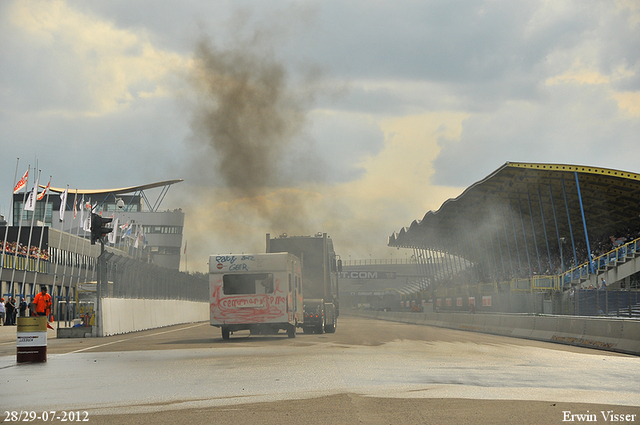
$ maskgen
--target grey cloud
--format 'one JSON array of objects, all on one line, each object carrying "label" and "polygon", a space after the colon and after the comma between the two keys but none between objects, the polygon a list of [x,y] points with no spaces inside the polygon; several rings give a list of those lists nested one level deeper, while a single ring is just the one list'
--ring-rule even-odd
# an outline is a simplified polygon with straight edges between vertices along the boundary
[{"label": "grey cloud", "polygon": [[[95,188],[118,187],[176,178],[180,178],[178,168],[183,156],[182,142],[188,130],[186,123],[182,124],[176,119],[175,102],[171,99],[164,102],[142,102],[135,108],[99,118],[87,116],[70,119],[54,114],[38,118],[35,126],[33,116],[28,114],[13,114],[0,118],[0,140],[11,142],[3,145],[4,153],[3,158],[15,161],[15,157],[20,157],[21,168],[26,168],[29,162],[35,166],[36,160],[45,175],[53,174],[53,185],[61,186],[68,184],[82,188]],[[10,162],[3,162],[4,167],[0,172],[8,187],[13,178],[14,165],[8,166]]]},{"label": "grey cloud", "polygon": [[639,120],[631,118],[625,119],[620,117],[616,102],[610,99],[607,91],[600,87],[584,87],[576,84],[566,87],[552,87],[543,103],[522,102],[505,104],[491,116],[475,115],[464,122],[461,137],[456,140],[439,140],[442,150],[434,163],[435,172],[432,182],[439,185],[452,186],[467,186],[479,180],[507,161],[583,164],[628,170],[637,169],[636,159],[640,153],[640,148],[637,144],[628,142],[635,140],[640,128]]}]

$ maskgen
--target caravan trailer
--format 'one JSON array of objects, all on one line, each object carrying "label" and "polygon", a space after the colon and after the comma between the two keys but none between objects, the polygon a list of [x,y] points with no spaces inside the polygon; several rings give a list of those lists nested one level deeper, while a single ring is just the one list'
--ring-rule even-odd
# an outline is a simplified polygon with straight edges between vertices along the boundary
[{"label": "caravan trailer", "polygon": [[285,330],[290,338],[296,337],[296,328],[303,320],[303,303],[301,265],[300,261],[295,255],[283,253],[211,255],[209,261],[210,309],[210,325],[221,328],[223,340],[229,339],[234,332],[248,329],[252,335],[261,334],[276,334],[281,330]]}]

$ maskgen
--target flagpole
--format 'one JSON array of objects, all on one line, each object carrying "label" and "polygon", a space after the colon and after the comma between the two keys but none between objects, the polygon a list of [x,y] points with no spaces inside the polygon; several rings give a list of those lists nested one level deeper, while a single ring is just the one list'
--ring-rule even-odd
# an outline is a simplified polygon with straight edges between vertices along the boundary
[{"label": "flagpole", "polygon": [[[68,305],[70,298],[70,292],[74,275],[73,272],[73,264],[72,266],[72,270],[70,274],[69,286],[69,290],[67,292],[66,300]],[[74,247],[74,256],[77,260],[77,247],[79,239],[80,226],[77,227],[75,246]],[[75,222],[76,217],[77,205],[77,196],[78,190],[76,189],[74,200],[74,205],[73,209],[74,213],[72,221]],[[80,271],[79,266],[80,261],[76,261],[75,267],[78,274],[78,282],[79,280],[79,275]],[[77,290],[77,282],[76,284],[76,292]],[[83,243],[83,249],[84,247],[84,241]]]},{"label": "flagpole", "polygon": [[38,184],[41,173],[41,170],[38,170],[38,175],[36,180],[34,184],[34,188],[29,196],[33,198],[33,206],[31,223],[29,231],[29,236],[28,241],[27,252],[24,271],[23,278],[21,286],[21,300],[25,299],[24,298],[24,289],[26,285],[26,281],[27,271],[29,263],[30,258],[31,246],[32,232],[36,214],[35,212],[36,208],[35,207],[37,203],[37,196]]},{"label": "flagpole", "polygon": [[[64,292],[64,282],[66,277],[66,273],[67,265],[70,261],[65,261],[63,272],[63,279],[61,284],[61,288],[60,297],[62,297]],[[67,249],[67,253],[70,253],[70,245],[72,233],[72,231],[73,221],[70,226],[68,240]],[[67,289],[66,296],[68,299],[70,288],[70,283],[69,284],[69,288]],[[70,281],[71,281],[71,275],[69,280]],[[66,203],[66,197],[65,199],[65,205]],[[65,206],[65,211],[66,209],[66,204]]]},{"label": "flagpole", "polygon": [[[10,286],[11,297],[13,297],[14,285],[14,281],[17,262],[17,258],[19,249],[19,244],[21,232],[21,227],[22,218],[24,210],[24,206],[26,202],[26,198],[27,190],[25,190],[23,197],[23,201],[21,211],[20,209],[20,214],[18,218],[18,230],[16,242],[16,246],[14,254],[14,260],[12,270],[12,274]],[[25,184],[25,188],[29,187],[28,186],[28,173],[27,175],[27,179]],[[30,169],[30,165],[29,163],[28,169]]]},{"label": "flagpole", "polygon": [[[97,272],[97,258],[93,266],[92,274],[91,278],[97,282],[97,277],[98,279]],[[95,210],[97,214],[97,202],[94,204],[91,203],[91,198],[89,198],[89,204],[91,208],[90,207],[89,213],[90,217],[94,210]],[[90,223],[91,225],[91,220]]]},{"label": "flagpole", "polygon": [[[85,271],[84,281],[86,282],[89,281],[89,272],[91,267],[93,267],[93,264],[87,264]],[[89,226],[88,226],[90,229],[91,209],[91,208],[86,208],[86,202],[85,205],[85,209],[89,211],[88,216],[86,220],[89,220]],[[85,239],[85,243],[86,241],[86,235],[87,229],[88,228],[83,225],[83,235]],[[89,207],[91,206],[91,197],[90,199],[89,197],[88,202]],[[89,258],[94,258],[90,256],[89,256]],[[93,271],[92,273],[92,279],[93,277]]]},{"label": "flagpole", "polygon": [[[34,277],[34,281],[32,286],[31,295],[31,300],[33,300],[35,293],[35,289],[39,270],[39,266],[42,255],[42,246],[44,230],[46,227],[46,220],[47,206],[49,198],[50,191],[48,189],[44,189],[47,190],[45,202],[44,206],[43,221],[38,249],[38,260],[36,265],[36,269]],[[49,187],[52,176],[50,178],[47,188]]]},{"label": "flagpole", "polygon": [[[61,246],[61,242],[64,224],[63,220],[64,219],[60,220],[61,224],[59,240],[57,249],[58,253],[54,270],[54,279],[53,286],[55,290],[55,286],[57,277],[57,270],[61,255],[60,256]],[[64,198],[64,202],[62,202],[62,194],[61,195],[61,203],[62,203],[61,208],[65,208],[66,201],[66,197]],[[63,214],[60,214],[60,218],[64,218],[63,217]],[[67,186],[67,191],[68,189],[68,184]],[[53,217],[52,220],[53,222]],[[52,292],[53,294],[53,289]]]},{"label": "flagpole", "polygon": [[4,236],[1,255],[0,264],[0,288],[1,290],[2,277],[5,266],[5,260],[6,242],[8,234],[9,226],[9,218],[12,212],[14,201],[13,203],[15,184],[16,186],[17,175],[19,164],[19,158],[17,158],[16,169],[15,169],[13,185],[12,186],[12,198],[10,204],[9,213],[6,219],[5,231]]},{"label": "flagpole", "polygon": [[[86,229],[84,225],[84,218],[83,209],[86,209],[84,203],[84,194],[81,203],[80,207],[81,215],[80,220],[82,224],[83,236],[82,252],[81,253],[82,262],[84,263],[85,259],[84,255],[86,244]],[[78,279],[76,283],[76,296],[77,294],[77,287],[80,282],[81,276],[81,271],[82,270],[78,269]],[[85,282],[86,280],[86,271],[88,268],[88,263],[86,268],[85,266]],[[79,237],[79,228],[78,230],[78,239]]]}]

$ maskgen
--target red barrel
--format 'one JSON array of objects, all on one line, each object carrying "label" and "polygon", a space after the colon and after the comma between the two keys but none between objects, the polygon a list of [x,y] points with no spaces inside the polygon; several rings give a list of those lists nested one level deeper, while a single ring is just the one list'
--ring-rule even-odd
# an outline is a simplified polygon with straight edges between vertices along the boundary
[{"label": "red barrel", "polygon": [[17,320],[17,363],[36,362],[46,362],[47,354],[47,317],[43,316],[35,317],[19,317]]}]

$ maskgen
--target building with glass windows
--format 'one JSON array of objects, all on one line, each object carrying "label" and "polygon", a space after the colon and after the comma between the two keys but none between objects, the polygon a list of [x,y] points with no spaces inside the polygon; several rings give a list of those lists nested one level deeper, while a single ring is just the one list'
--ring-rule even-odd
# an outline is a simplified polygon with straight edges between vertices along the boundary
[{"label": "building with glass windows", "polygon": [[[183,180],[179,179],[143,185],[112,189],[85,190],[68,188],[61,221],[60,213],[62,198],[65,188],[50,188],[49,194],[36,203],[35,212],[22,210],[26,198],[24,193],[14,194],[12,226],[26,228],[43,226],[86,239],[90,239],[90,233],[83,224],[89,215],[90,210],[105,217],[111,217],[115,235],[106,245],[125,252],[132,256],[169,269],[179,269],[184,223],[184,214],[181,209],[165,210],[159,209],[170,186]],[[152,189],[160,189],[160,194],[152,200],[146,193]]]}]

